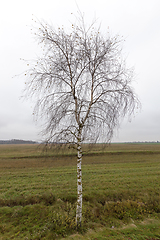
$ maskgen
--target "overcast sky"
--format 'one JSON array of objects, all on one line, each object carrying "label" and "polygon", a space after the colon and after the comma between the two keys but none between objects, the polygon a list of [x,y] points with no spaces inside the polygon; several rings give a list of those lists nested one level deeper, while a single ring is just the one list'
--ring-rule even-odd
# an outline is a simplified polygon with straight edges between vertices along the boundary
[{"label": "overcast sky", "polygon": [[125,38],[124,51],[127,57],[128,66],[135,66],[135,78],[134,87],[135,91],[138,95],[142,105],[142,109],[133,118],[131,122],[124,120],[118,132],[116,132],[113,141],[119,142],[134,141],[160,141],[160,12],[160,0],[75,0],[47,0],[43,1],[35,0],[6,0],[1,2],[0,13],[0,108],[0,140],[14,139],[37,140],[41,140],[39,133],[41,129],[33,120],[32,110],[35,104],[29,101],[24,101],[20,98],[24,87],[25,78],[23,78],[23,74],[18,77],[13,77],[20,74],[27,69],[26,65],[21,59],[31,60],[40,54],[38,48],[31,32],[31,27],[34,23],[33,18],[46,21],[56,27],[64,25],[69,26],[70,22],[74,21],[72,13],[77,14],[77,3],[81,11],[85,13],[86,20],[89,24],[95,16],[101,24],[101,29],[105,32],[109,26],[111,34],[120,34]]}]

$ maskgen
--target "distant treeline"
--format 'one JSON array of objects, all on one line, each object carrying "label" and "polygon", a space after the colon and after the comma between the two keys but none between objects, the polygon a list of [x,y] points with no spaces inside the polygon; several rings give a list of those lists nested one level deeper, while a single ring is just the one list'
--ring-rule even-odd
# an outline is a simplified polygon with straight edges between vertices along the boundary
[{"label": "distant treeline", "polygon": [[144,143],[151,144],[160,143],[159,141],[146,141],[142,142],[140,141],[136,141],[134,142],[123,142],[126,143],[141,144],[146,144]]},{"label": "distant treeline", "polygon": [[23,140],[15,139],[11,139],[13,140],[0,140],[0,144],[37,144],[37,142],[28,140],[27,141]]}]

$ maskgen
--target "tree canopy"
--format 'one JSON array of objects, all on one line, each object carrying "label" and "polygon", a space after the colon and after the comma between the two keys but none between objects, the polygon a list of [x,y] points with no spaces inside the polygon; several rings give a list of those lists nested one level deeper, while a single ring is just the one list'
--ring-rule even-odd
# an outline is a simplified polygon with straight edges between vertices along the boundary
[{"label": "tree canopy", "polygon": [[55,29],[51,26],[43,22],[39,22],[39,26],[37,29],[36,36],[39,42],[43,47],[43,54],[35,60],[27,73],[29,81],[26,83],[27,94],[34,95],[37,99],[37,103],[34,111],[41,117],[45,119],[44,133],[48,136],[48,141],[66,142],[73,143],[77,142],[78,127],[82,126],[81,141],[106,141],[111,139],[114,129],[118,126],[121,119],[127,114],[132,114],[138,105],[138,100],[131,86],[133,75],[133,69],[127,69],[125,61],[122,56],[122,44],[123,40],[118,36],[111,37],[108,33],[105,37],[101,34],[100,29],[96,29],[92,23],[87,29],[82,15],[77,24],[72,24],[71,31],[66,31],[62,28]]}]

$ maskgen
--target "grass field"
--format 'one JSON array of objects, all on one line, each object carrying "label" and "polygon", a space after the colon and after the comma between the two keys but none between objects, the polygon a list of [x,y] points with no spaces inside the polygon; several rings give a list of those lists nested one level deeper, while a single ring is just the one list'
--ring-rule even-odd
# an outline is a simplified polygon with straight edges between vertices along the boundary
[{"label": "grass field", "polygon": [[74,149],[60,148],[54,148],[47,151],[42,151],[42,146],[34,145],[0,145],[0,240],[11,239],[59,239],[63,238],[70,239],[130,239],[160,239],[160,144],[156,144],[117,144],[105,145],[99,144],[89,147],[87,144],[83,146],[84,153],[82,166],[83,188],[83,223],[82,228],[77,231],[75,223],[76,189],[76,153]]}]

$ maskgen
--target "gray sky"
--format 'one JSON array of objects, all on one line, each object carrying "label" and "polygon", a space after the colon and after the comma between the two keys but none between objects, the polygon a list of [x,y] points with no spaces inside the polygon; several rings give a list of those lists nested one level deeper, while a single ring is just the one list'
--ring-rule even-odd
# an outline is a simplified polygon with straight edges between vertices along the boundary
[{"label": "gray sky", "polygon": [[121,142],[130,141],[160,141],[160,45],[160,13],[159,15],[160,4],[160,0],[75,0],[47,0],[43,1],[35,0],[6,0],[1,3],[0,14],[0,95],[0,139],[11,139],[15,138],[29,140],[39,140],[42,138],[38,134],[41,128],[34,122],[32,113],[34,105],[31,101],[25,102],[20,99],[24,85],[25,79],[22,75],[18,77],[13,77],[20,74],[27,69],[26,65],[21,59],[31,60],[35,58],[39,51],[30,29],[34,22],[32,19],[42,19],[56,27],[64,25],[69,26],[70,22],[74,21],[72,13],[76,14],[77,10],[76,1],[82,13],[83,11],[89,24],[95,16],[101,23],[101,29],[105,32],[109,26],[111,34],[120,34],[125,38],[124,51],[127,57],[128,66],[135,66],[135,77],[134,88],[140,99],[143,108],[133,117],[131,123],[124,119],[118,132],[116,132],[113,141]]}]

